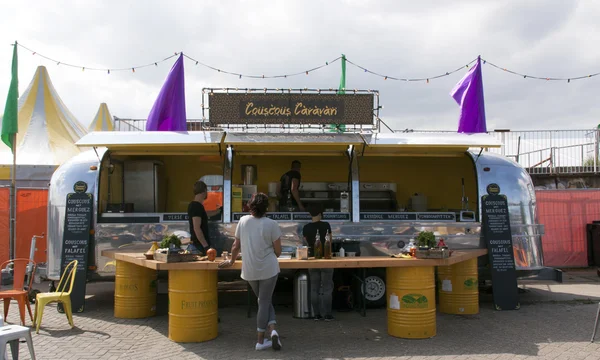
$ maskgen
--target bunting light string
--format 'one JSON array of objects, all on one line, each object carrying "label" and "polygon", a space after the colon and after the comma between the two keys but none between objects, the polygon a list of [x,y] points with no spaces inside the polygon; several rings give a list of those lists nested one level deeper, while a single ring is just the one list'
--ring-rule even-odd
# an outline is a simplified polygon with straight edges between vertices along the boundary
[{"label": "bunting light string", "polygon": [[[245,74],[238,72],[225,70],[205,63],[183,53],[183,56],[195,64],[217,72],[238,77],[240,79],[244,78],[259,79],[272,79],[292,77],[302,75],[306,75],[319,70],[341,60],[341,56],[309,69],[297,72],[277,75],[265,75]],[[160,60],[141,65],[118,68],[102,68],[77,65],[57,60],[33,50],[18,42],[15,44],[30,52],[34,55],[63,66],[81,69],[82,72],[89,71],[104,71],[110,76],[111,72],[120,71],[130,71],[133,73],[140,69],[154,66],[154,67],[181,54],[177,52]],[[376,76],[385,80],[389,80],[409,82],[424,82],[428,83],[433,80],[449,76],[462,70],[469,69],[469,67],[478,60],[475,59],[464,65],[451,71],[428,77],[416,77],[414,78],[393,76],[370,70],[369,68],[354,62],[346,58],[346,62],[368,74]],[[572,81],[586,79],[598,76],[600,72],[592,73],[587,75],[567,77],[536,76],[518,72],[495,64],[482,58],[481,57],[482,65],[489,65],[496,69],[512,75],[519,76],[525,79],[541,80],[546,81],[565,81],[569,83]]]},{"label": "bunting light string", "polygon": [[131,71],[135,74],[136,69],[146,68],[152,66],[158,66],[158,64],[167,61],[172,58],[178,55],[178,52],[172,55],[161,60],[152,62],[147,64],[129,67],[123,68],[98,68],[72,64],[57,60],[30,49],[18,42],[17,45],[30,52],[35,56],[38,56],[47,60],[56,63],[58,67],[58,65],[82,69],[82,72],[87,70],[90,71],[103,71],[109,73],[117,71]]},{"label": "bunting light string", "polygon": [[510,70],[506,68],[499,66],[488,61],[482,59],[483,63],[491,66],[495,68],[504,72],[522,77],[525,79],[543,80],[548,81],[566,81],[569,83],[574,80],[579,80],[594,77],[600,75],[600,72],[594,73],[587,75],[581,76],[577,76],[565,78],[551,77],[542,77],[529,75]]},{"label": "bunting light string", "polygon": [[196,65],[200,65],[209,69],[222,73],[239,77],[239,79],[245,78],[262,79],[286,78],[301,75],[309,75],[309,73],[319,70],[327,66],[340,60],[341,56],[336,58],[321,65],[300,72],[278,75],[246,75],[241,73],[229,71],[217,68],[213,66],[205,64],[198,60],[194,58],[189,56],[184,53],[183,56],[188,59],[194,62]]},{"label": "bunting light string", "polygon": [[386,80],[390,80],[410,82],[415,82],[426,81],[428,84],[430,80],[441,78],[448,76],[453,74],[468,67],[476,61],[477,59],[471,61],[465,65],[458,68],[454,70],[437,75],[428,77],[418,78],[402,78],[383,74],[369,70],[365,67],[351,61],[346,58],[346,62],[360,69],[369,74],[377,76]]}]

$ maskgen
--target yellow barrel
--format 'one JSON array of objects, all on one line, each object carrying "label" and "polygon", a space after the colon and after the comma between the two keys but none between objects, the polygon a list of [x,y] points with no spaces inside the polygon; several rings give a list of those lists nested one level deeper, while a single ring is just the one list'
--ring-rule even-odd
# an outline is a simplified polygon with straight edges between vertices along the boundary
[{"label": "yellow barrel", "polygon": [[407,268],[396,267],[387,269],[386,280],[388,334],[395,337],[420,339],[434,337],[436,334],[435,280],[433,267],[413,267]]},{"label": "yellow barrel", "polygon": [[218,309],[217,276],[217,270],[169,270],[169,339],[178,342],[201,342],[211,340],[217,337],[218,329]]},{"label": "yellow barrel", "polygon": [[124,261],[116,260],[116,266],[115,289],[115,295],[114,316],[117,318],[142,318],[154,316],[156,313],[156,287],[157,271],[139,266]]},{"label": "yellow barrel", "polygon": [[477,265],[477,257],[451,266],[440,266],[437,268],[438,276],[438,284],[439,306],[440,312],[450,314],[461,314],[468,315],[477,314],[479,311],[478,270]]}]

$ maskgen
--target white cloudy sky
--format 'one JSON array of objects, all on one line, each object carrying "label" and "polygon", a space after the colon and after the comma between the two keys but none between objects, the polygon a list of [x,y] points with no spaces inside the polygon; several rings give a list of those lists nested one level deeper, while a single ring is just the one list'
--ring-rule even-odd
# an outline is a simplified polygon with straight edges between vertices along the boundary
[{"label": "white cloudy sky", "polygon": [[[275,74],[303,71],[344,54],[351,60],[375,71],[397,77],[428,77],[449,71],[467,63],[480,55],[491,62],[513,70],[537,76],[574,77],[600,71],[600,28],[596,25],[600,14],[600,3],[591,1],[530,0],[468,1],[371,1],[367,0],[303,1],[131,1],[4,1],[0,2],[4,15],[0,27],[0,108],[3,108],[10,77],[11,42],[16,40],[40,53],[61,61],[90,67],[117,68],[152,62],[180,51],[216,67],[242,73]],[[532,129],[593,128],[599,123],[600,76],[571,83],[527,80],[484,65],[483,70],[488,128]],[[39,64],[47,66],[54,85],[64,102],[83,125],[88,125],[101,102],[107,102],[113,115],[124,118],[146,118],[173,60],[134,72],[94,72],[60,66],[20,49],[19,88],[23,93]],[[456,129],[459,109],[448,93],[464,72],[427,83],[407,83],[380,79],[348,65],[347,88],[380,89],[383,119],[394,129]],[[340,62],[310,74],[288,79],[262,80],[241,79],[212,71],[187,61],[185,65],[188,118],[201,118],[201,87],[338,87],[340,74]]]}]

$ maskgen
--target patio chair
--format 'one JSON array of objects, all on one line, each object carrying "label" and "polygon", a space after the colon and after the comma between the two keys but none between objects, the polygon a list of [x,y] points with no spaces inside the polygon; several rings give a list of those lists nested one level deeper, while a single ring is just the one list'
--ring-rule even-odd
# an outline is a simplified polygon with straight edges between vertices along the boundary
[{"label": "patio chair", "polygon": [[49,304],[55,302],[62,303],[66,315],[71,328],[74,327],[72,315],[72,310],[70,294],[71,294],[73,288],[78,262],[77,260],[72,260],[65,268],[55,292],[44,293],[40,293],[36,295],[35,311],[34,326],[36,326],[36,334],[38,334],[42,320],[44,307]]},{"label": "patio chair", "polygon": [[[21,258],[18,259],[8,260],[1,264],[0,268],[4,269],[8,264],[13,263],[13,289],[0,291],[0,297],[4,302],[4,319],[7,319],[11,298],[18,302],[21,324],[21,325],[25,326],[25,308],[26,306],[33,323],[33,316],[31,310],[29,299],[29,290],[31,287],[33,278],[32,274],[34,274],[36,269],[36,263],[29,259]],[[28,277],[28,283],[25,285],[25,280],[27,269],[29,264],[33,264],[32,273]]]},{"label": "patio chair", "polygon": [[0,327],[0,360],[4,360],[6,357],[6,347],[7,343],[10,344],[12,356],[13,359],[18,359],[19,349],[19,341],[22,337],[26,339],[30,354],[31,359],[36,360],[32,339],[31,333],[31,329],[27,327],[16,325],[9,325]]}]

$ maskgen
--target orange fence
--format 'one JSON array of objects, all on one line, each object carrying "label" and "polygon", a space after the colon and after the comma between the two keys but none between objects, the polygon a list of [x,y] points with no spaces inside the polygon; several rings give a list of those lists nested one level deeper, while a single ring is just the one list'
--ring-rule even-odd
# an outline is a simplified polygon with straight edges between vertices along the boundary
[{"label": "orange fence", "polygon": [[[41,235],[47,231],[47,209],[48,191],[45,189],[17,189],[17,193],[16,198],[17,202],[16,227],[16,241],[15,254],[17,258],[29,258],[31,243],[31,239],[33,235]],[[10,213],[10,188],[0,188],[0,263],[9,259]],[[37,239],[36,246],[37,250],[34,257],[35,262],[47,262],[46,248],[47,246],[45,237],[42,239]]]},{"label": "orange fence", "polygon": [[600,221],[600,190],[593,190],[541,190],[536,192],[538,211],[538,222],[545,225],[545,234],[542,238],[544,259],[544,265],[551,267],[588,267],[588,251],[586,229],[586,225],[595,221]]}]

